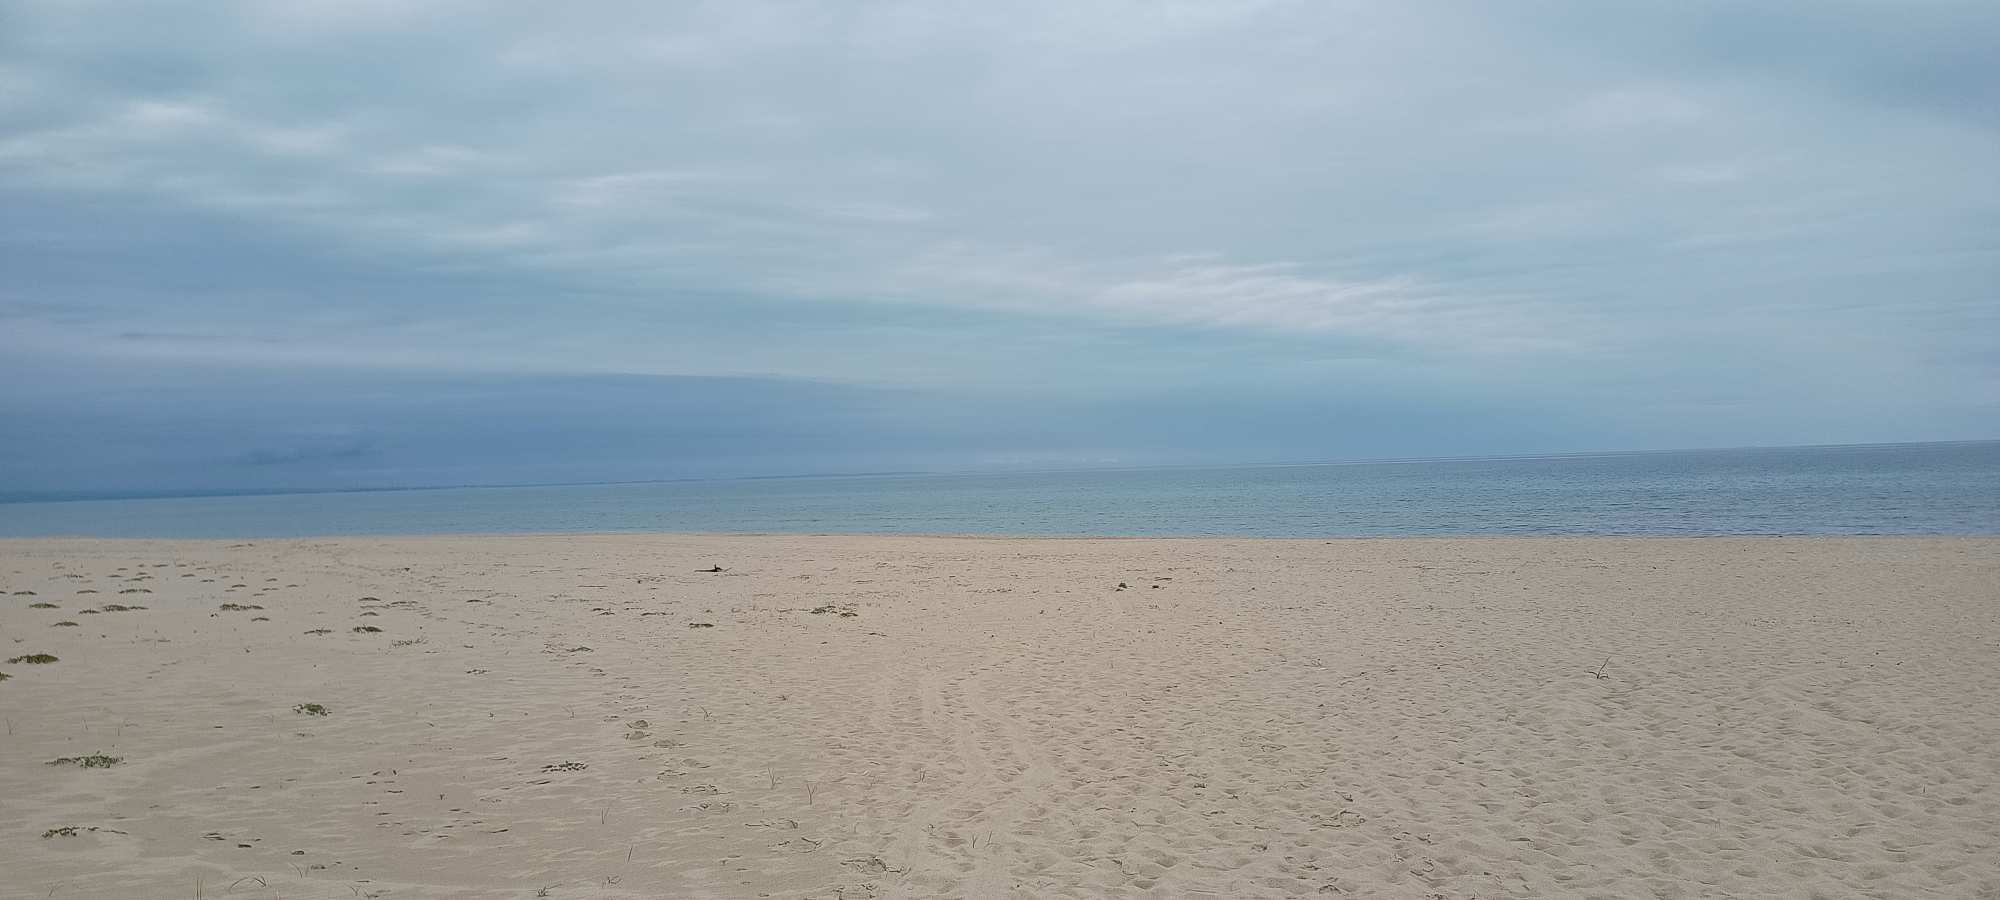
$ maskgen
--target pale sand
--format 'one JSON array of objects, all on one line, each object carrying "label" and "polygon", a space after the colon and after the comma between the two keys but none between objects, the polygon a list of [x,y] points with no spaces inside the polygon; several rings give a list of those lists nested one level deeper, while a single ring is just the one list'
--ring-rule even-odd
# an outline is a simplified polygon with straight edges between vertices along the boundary
[{"label": "pale sand", "polygon": [[[858,537],[576,536],[227,542],[0,542],[0,658],[48,651],[57,664],[1,664],[0,896],[28,898],[431,898],[944,897],[2000,897],[2000,539],[1092,541]],[[98,753],[124,757],[108,770],[49,766],[49,759]],[[146,610],[84,614],[107,602]]]}]

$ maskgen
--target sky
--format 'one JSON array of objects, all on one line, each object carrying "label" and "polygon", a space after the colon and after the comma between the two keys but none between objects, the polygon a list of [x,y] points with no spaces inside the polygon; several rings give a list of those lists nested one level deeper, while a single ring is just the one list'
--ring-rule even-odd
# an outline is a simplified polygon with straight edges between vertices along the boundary
[{"label": "sky", "polygon": [[1277,2],[493,3],[5,0],[0,13],[0,491],[154,490],[550,482],[862,471],[940,471],[1990,438],[2000,429],[2000,3],[1969,2]]}]

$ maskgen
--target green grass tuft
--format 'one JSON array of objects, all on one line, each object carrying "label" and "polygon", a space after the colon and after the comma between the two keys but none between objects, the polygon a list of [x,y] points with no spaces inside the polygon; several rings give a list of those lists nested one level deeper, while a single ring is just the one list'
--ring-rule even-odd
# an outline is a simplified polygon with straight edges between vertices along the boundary
[{"label": "green grass tuft", "polygon": [[6,661],[12,664],[46,664],[58,662],[58,657],[51,654],[43,653],[35,653],[12,658]]}]

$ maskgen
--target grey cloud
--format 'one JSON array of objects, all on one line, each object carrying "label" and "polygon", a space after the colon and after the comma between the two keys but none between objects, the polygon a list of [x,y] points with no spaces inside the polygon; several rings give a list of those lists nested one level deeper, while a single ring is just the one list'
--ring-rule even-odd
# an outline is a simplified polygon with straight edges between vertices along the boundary
[{"label": "grey cloud", "polygon": [[250,449],[237,456],[236,461],[248,466],[292,466],[308,463],[343,463],[363,460],[377,453],[377,449],[365,438],[351,435],[328,434],[319,435],[295,436],[281,444]]},{"label": "grey cloud", "polygon": [[[34,1],[10,7],[0,49],[0,352],[47,367],[264,370],[331,385],[351,373],[750,375],[921,389],[918,393],[1102,404],[1215,389],[1286,397],[1273,410],[1365,405],[1376,392],[1424,410],[1542,410],[1582,444],[1814,442],[1864,434],[1893,438],[1980,436],[1994,417],[2000,182],[1993,179],[2000,14],[1984,3],[1532,3],[1480,8],[1430,3],[650,4],[115,3]],[[1244,426],[1287,448],[1374,446],[1365,437],[1298,436],[1275,411]],[[1476,433],[1426,435],[1440,452],[1475,452],[1515,440],[1496,414]],[[1051,446],[1129,445],[1083,434],[1113,415],[1074,413]],[[568,423],[619,441],[615,409]],[[934,443],[936,456],[975,455],[989,438]],[[372,445],[393,456],[397,430]]]},{"label": "grey cloud", "polygon": [[1366,397],[1321,397],[1287,388],[1234,386],[1175,392],[1005,394],[889,389],[787,379],[630,376],[431,375],[182,369],[171,375],[142,366],[93,373],[28,390],[17,381],[0,394],[0,413],[13,425],[12,440],[0,456],[0,488],[14,493],[412,486],[780,475],[807,472],[914,471],[1169,464],[1419,454],[1476,422],[1497,447],[1544,451],[1588,439],[1577,422],[1505,398],[1411,403],[1422,391],[1376,384]]}]

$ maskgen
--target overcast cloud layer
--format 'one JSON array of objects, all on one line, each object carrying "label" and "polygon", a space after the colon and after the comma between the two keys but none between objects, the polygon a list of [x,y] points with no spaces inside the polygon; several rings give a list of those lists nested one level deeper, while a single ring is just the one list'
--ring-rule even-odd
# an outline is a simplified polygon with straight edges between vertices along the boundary
[{"label": "overcast cloud layer", "polygon": [[599,4],[14,0],[0,5],[0,373],[0,489],[465,483],[874,469],[1171,462],[1996,437],[2000,426],[2000,6],[1990,2],[1073,3]]}]

